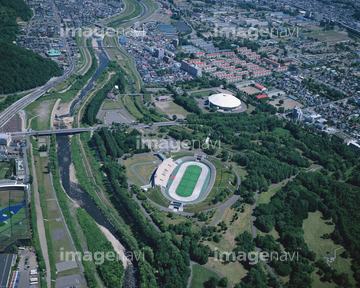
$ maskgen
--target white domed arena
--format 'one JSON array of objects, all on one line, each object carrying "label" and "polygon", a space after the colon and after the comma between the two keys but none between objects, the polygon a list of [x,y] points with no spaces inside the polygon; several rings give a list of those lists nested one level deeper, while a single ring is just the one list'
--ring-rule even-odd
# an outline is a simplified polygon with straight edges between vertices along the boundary
[{"label": "white domed arena", "polygon": [[219,110],[230,111],[237,110],[241,108],[241,101],[237,98],[230,94],[220,93],[209,96],[208,100],[210,105],[210,107],[215,107]]}]

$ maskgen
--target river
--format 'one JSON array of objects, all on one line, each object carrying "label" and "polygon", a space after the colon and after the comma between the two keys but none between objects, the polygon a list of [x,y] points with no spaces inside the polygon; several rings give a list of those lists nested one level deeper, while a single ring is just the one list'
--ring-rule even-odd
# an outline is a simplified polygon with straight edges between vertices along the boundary
[{"label": "river", "polygon": [[[73,173],[76,171],[71,171],[70,166],[72,165],[71,148],[70,150],[71,140],[69,136],[57,136],[57,154],[59,166],[59,170],[62,184],[67,195],[72,199],[92,217],[95,221],[95,222],[109,230],[112,235],[126,248],[126,244],[120,242],[120,238],[117,230],[110,222],[93,200],[82,188],[80,184],[76,181],[72,181],[72,178],[76,176],[69,173]],[[77,98],[73,102],[70,108],[70,113],[71,115],[83,97],[94,87],[94,83],[101,72],[105,70],[108,64],[109,60],[102,48],[97,50],[97,54],[99,61],[99,65],[96,72],[87,84],[82,90]],[[123,286],[127,288],[132,288],[137,287],[138,278],[134,268],[134,263],[129,263],[126,269]],[[98,46],[101,46],[101,39],[97,39]]]}]

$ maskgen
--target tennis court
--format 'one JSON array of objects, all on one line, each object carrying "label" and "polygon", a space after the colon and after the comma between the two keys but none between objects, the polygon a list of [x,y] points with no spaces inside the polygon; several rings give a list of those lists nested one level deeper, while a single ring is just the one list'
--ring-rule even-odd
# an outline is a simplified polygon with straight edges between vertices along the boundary
[{"label": "tennis court", "polygon": [[176,191],[176,194],[182,197],[188,197],[192,194],[202,170],[202,168],[198,166],[192,165],[186,169],[186,170]]}]

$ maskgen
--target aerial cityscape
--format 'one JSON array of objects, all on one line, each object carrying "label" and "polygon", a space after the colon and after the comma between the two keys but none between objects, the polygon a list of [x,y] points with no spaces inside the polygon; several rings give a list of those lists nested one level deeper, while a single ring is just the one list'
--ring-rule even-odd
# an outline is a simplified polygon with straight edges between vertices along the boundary
[{"label": "aerial cityscape", "polygon": [[0,0],[0,288],[157,288],[214,288],[219,287],[242,288],[315,288],[360,287],[360,41],[360,2],[353,0],[276,1],[269,0]]}]

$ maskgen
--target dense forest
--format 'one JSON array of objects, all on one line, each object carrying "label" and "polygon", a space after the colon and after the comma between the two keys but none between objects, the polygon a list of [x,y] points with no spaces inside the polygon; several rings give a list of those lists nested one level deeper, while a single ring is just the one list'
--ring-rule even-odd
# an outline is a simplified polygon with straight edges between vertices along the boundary
[{"label": "dense forest", "polygon": [[24,21],[28,21],[31,17],[31,11],[24,1],[20,0],[1,0],[1,6],[0,29],[0,54],[2,55],[0,58],[0,65],[2,68],[0,72],[0,93],[3,94],[26,90],[45,84],[50,78],[57,76],[61,76],[62,72],[56,63],[33,52],[19,47],[11,42],[16,40],[16,34],[19,33],[19,27],[16,21],[17,17],[21,18]]}]

